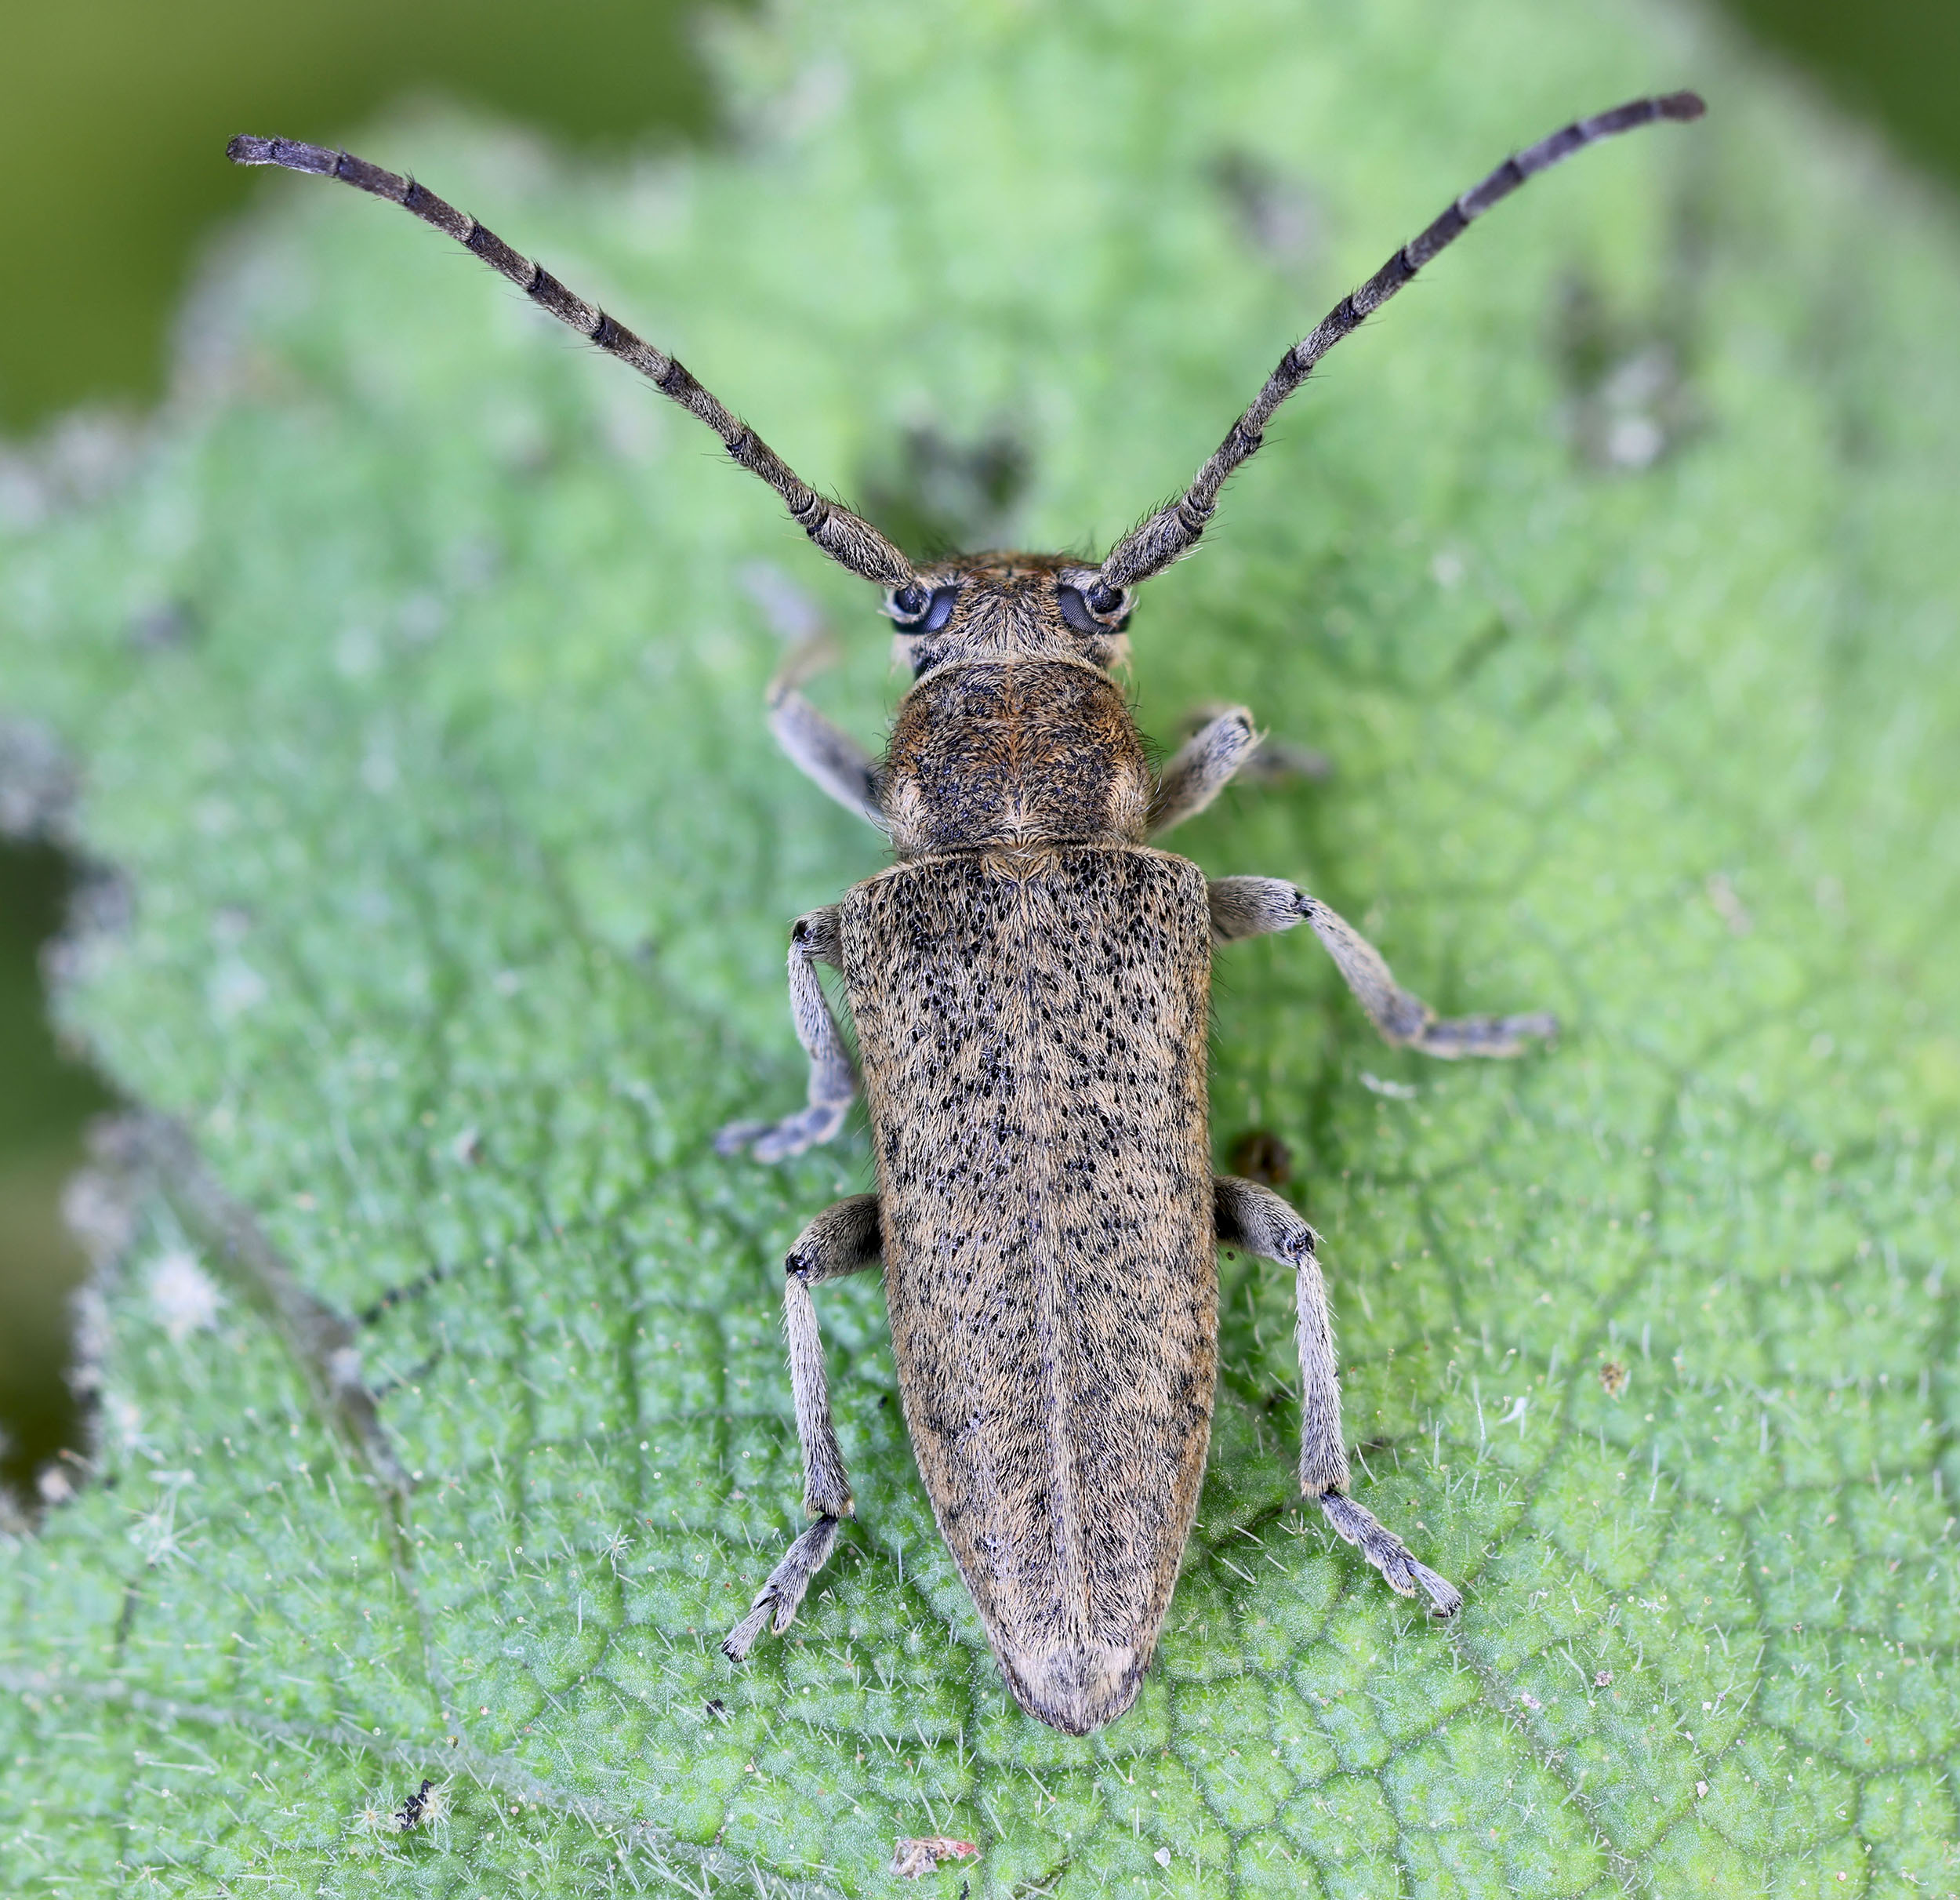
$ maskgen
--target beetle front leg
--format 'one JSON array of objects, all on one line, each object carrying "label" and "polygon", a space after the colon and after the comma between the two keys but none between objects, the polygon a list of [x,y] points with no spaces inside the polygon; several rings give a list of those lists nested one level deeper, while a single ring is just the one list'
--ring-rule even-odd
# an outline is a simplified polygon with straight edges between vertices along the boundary
[{"label": "beetle front leg", "polygon": [[793,926],[788,960],[789,986],[794,1026],[810,1062],[807,1108],[777,1121],[736,1121],[723,1126],[713,1139],[717,1153],[730,1156],[746,1148],[758,1161],[773,1162],[790,1157],[836,1137],[857,1092],[857,1076],[816,972],[818,960],[837,965],[840,953],[838,908],[831,906],[806,914]]},{"label": "beetle front leg", "polygon": [[1258,733],[1247,708],[1213,703],[1194,707],[1179,724],[1185,741],[1164,765],[1151,804],[1148,823],[1150,836],[1159,836],[1203,811],[1232,783],[1269,787],[1327,777],[1333,768],[1326,755],[1312,749]]},{"label": "beetle front leg", "polygon": [[742,573],[743,585],[789,649],[764,692],[770,731],[789,761],[833,799],[881,830],[887,826],[877,800],[876,764],[868,753],[815,708],[799,689],[812,677],[836,662],[840,650],[814,601],[772,568],[759,563]]},{"label": "beetle front leg", "polygon": [[1334,1530],[1363,1553],[1399,1593],[1427,1596],[1432,1615],[1446,1618],[1461,1608],[1462,1596],[1448,1581],[1418,1561],[1398,1537],[1348,1495],[1349,1473],[1341,1426],[1338,1371],[1325,1285],[1316,1255],[1316,1237],[1311,1226],[1289,1204],[1262,1186],[1236,1177],[1219,1176],[1214,1180],[1218,1241],[1296,1270],[1297,1339],[1302,1375],[1302,1435],[1299,1472],[1301,1489],[1319,1505]]},{"label": "beetle front leg", "polygon": [[1256,752],[1261,739],[1249,710],[1240,706],[1216,710],[1204,709],[1210,715],[1164,765],[1149,807],[1148,829],[1151,836],[1160,835],[1207,808]]},{"label": "beetle front leg", "polygon": [[779,1636],[788,1629],[812,1579],[831,1553],[843,1519],[853,1514],[854,1503],[829,1409],[822,1340],[809,1288],[821,1281],[865,1270],[882,1257],[877,1197],[866,1193],[837,1202],[808,1225],[786,1258],[785,1317],[797,1426],[804,1466],[804,1509],[813,1520],[771,1573],[748,1612],[720,1646],[731,1662],[742,1662],[766,1626]]},{"label": "beetle front leg", "polygon": [[1549,1013],[1442,1019],[1422,1000],[1399,986],[1377,950],[1330,907],[1283,880],[1250,877],[1211,879],[1208,888],[1214,935],[1222,942],[1290,929],[1303,920],[1309,923],[1381,1036],[1391,1044],[1448,1060],[1467,1056],[1508,1057],[1523,1053],[1530,1040],[1556,1034],[1558,1019]]},{"label": "beetle front leg", "polygon": [[833,799],[880,830],[888,826],[878,801],[876,763],[863,747],[828,719],[797,688],[815,662],[829,659],[829,640],[819,636],[814,654],[800,648],[792,652],[771,682],[764,698],[769,727],[780,748],[793,765]]}]

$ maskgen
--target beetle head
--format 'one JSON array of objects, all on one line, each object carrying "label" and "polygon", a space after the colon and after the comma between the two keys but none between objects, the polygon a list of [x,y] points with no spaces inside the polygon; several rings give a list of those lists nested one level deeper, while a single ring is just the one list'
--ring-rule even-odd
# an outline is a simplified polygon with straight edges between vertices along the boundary
[{"label": "beetle head", "polygon": [[1098,589],[1098,569],[1071,556],[990,552],[954,558],[921,566],[913,584],[888,591],[884,610],[895,624],[895,652],[916,677],[950,661],[1021,657],[1075,659],[1105,670],[1127,658],[1127,627],[1133,597]]}]

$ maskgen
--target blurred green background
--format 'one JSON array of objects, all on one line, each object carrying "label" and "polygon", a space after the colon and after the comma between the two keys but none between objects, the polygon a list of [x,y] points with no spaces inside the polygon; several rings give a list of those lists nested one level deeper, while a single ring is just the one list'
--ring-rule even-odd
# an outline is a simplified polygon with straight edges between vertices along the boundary
[{"label": "blurred green background", "polygon": [[[241,0],[188,0],[168,9],[129,0],[76,0],[60,9],[16,2],[0,20],[0,248],[11,263],[11,292],[0,308],[0,457],[78,407],[139,412],[164,391],[174,313],[212,231],[247,201],[257,180],[223,162],[224,140],[241,129],[331,140],[408,96],[441,94],[533,125],[557,141],[601,153],[716,136],[715,117],[688,8],[669,0],[597,0],[546,9],[503,0],[437,0],[409,9],[354,0],[328,10],[245,5]],[[58,1047],[47,1025],[38,957],[60,923],[75,872],[49,844],[0,841],[0,1480],[31,1495],[37,1475],[79,1437],[64,1379],[69,1292],[83,1269],[59,1222],[60,1187],[80,1154],[82,1124],[109,1099],[97,1081]],[[1855,10],[1827,0],[1727,0],[1737,28],[1798,68],[1843,108],[1869,118],[1907,159],[1946,181],[1960,184],[1960,6],[1952,0],[1875,0]]]}]

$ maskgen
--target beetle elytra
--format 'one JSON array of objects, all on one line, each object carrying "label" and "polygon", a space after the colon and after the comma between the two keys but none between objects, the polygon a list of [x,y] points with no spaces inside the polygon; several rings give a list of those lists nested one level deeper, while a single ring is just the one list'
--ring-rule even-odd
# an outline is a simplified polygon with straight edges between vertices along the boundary
[{"label": "beetle elytra", "polygon": [[[1702,114],[1698,96],[1679,92],[1581,120],[1504,162],[1294,345],[1185,492],[1121,538],[1102,560],[989,552],[916,565],[870,523],[816,493],[679,365],[420,185],[340,151],[280,140],[235,138],[231,158],[332,176],[402,206],[463,244],[548,311],[709,424],[736,462],[768,483],[822,552],[883,592],[898,656],[913,675],[883,759],[875,761],[815,710],[799,690],[816,643],[793,651],[768,694],[769,723],[789,757],[822,788],[889,834],[893,865],[793,926],[788,965],[793,1021],[811,1064],[807,1106],[780,1121],[730,1124],[717,1146],[773,1161],[835,1137],[863,1084],[877,1165],[877,1191],[842,1200],[810,1222],[786,1259],[785,1316],[809,1522],[722,1646],[739,1663],[765,1630],[786,1631],[854,1505],[829,1405],[813,1288],[882,1263],[906,1419],[935,1512],[1014,1696],[1027,1713],[1073,1735],[1094,1730],[1131,1706],[1159,1637],[1194,1515],[1209,1441],[1217,1364],[1217,1247],[1233,1244],[1294,1271],[1302,1388],[1301,1489],[1393,1587],[1450,1617],[1461,1595],[1350,1495],[1330,1319],[1312,1228],[1271,1189],[1211,1169],[1206,1048],[1212,945],[1308,923],[1384,1037],[1436,1057],[1510,1056],[1556,1028],[1545,1015],[1443,1019],[1396,983],[1377,951],[1326,905],[1278,878],[1215,878],[1147,841],[1204,808],[1253,756],[1261,737],[1244,707],[1218,710],[1155,773],[1112,670],[1124,659],[1136,589],[1196,546],[1226,478],[1257,450],[1271,416],[1323,355],[1479,216],[1534,174],[1607,135]],[[859,1045],[854,1065],[817,976],[819,962],[840,968]]]}]

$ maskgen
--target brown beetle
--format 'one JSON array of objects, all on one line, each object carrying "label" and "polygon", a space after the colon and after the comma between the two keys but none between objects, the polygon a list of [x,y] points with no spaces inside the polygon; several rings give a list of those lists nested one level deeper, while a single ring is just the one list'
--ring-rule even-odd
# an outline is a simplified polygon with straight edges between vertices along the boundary
[{"label": "brown beetle", "polygon": [[465,245],[552,313],[705,421],[832,559],[884,589],[899,656],[913,674],[883,761],[873,761],[797,690],[822,642],[800,645],[770,688],[770,725],[789,757],[822,788],[890,834],[895,863],[793,927],[789,963],[793,1017],[811,1063],[808,1106],[781,1121],[731,1124],[717,1146],[774,1161],[836,1136],[858,1092],[858,1076],[817,979],[819,961],[840,968],[858,1039],[877,1161],[877,1192],[840,1201],[809,1223],[786,1258],[786,1318],[809,1524],[722,1647],[739,1663],[767,1627],[784,1632],[854,1506],[828,1404],[812,1286],[882,1262],[905,1413],[934,1509],[1017,1702],[1070,1735],[1093,1731],[1130,1706],[1160,1633],[1197,1506],[1216,1378],[1217,1245],[1228,1242],[1294,1270],[1303,1386],[1302,1489],[1395,1588],[1450,1616],[1461,1597],[1350,1496],[1331,1327],[1312,1228],[1269,1188],[1211,1172],[1205,1065],[1211,945],[1308,922],[1385,1038],[1441,1058],[1511,1055],[1556,1026],[1545,1015],[1444,1020],[1396,983],[1377,952],[1324,904],[1279,879],[1218,878],[1146,842],[1203,808],[1251,757],[1261,737],[1245,708],[1218,712],[1155,774],[1112,670],[1124,658],[1134,590],[1196,545],[1227,476],[1258,449],[1269,418],[1322,357],[1481,214],[1534,174],[1605,136],[1703,112],[1693,93],[1640,100],[1566,127],[1493,171],[1292,347],[1189,489],[1092,565],[1059,556],[985,553],[917,568],[869,523],[819,496],[684,369],[421,186],[343,153],[279,140],[234,139],[231,158],[331,176],[402,205]]}]

